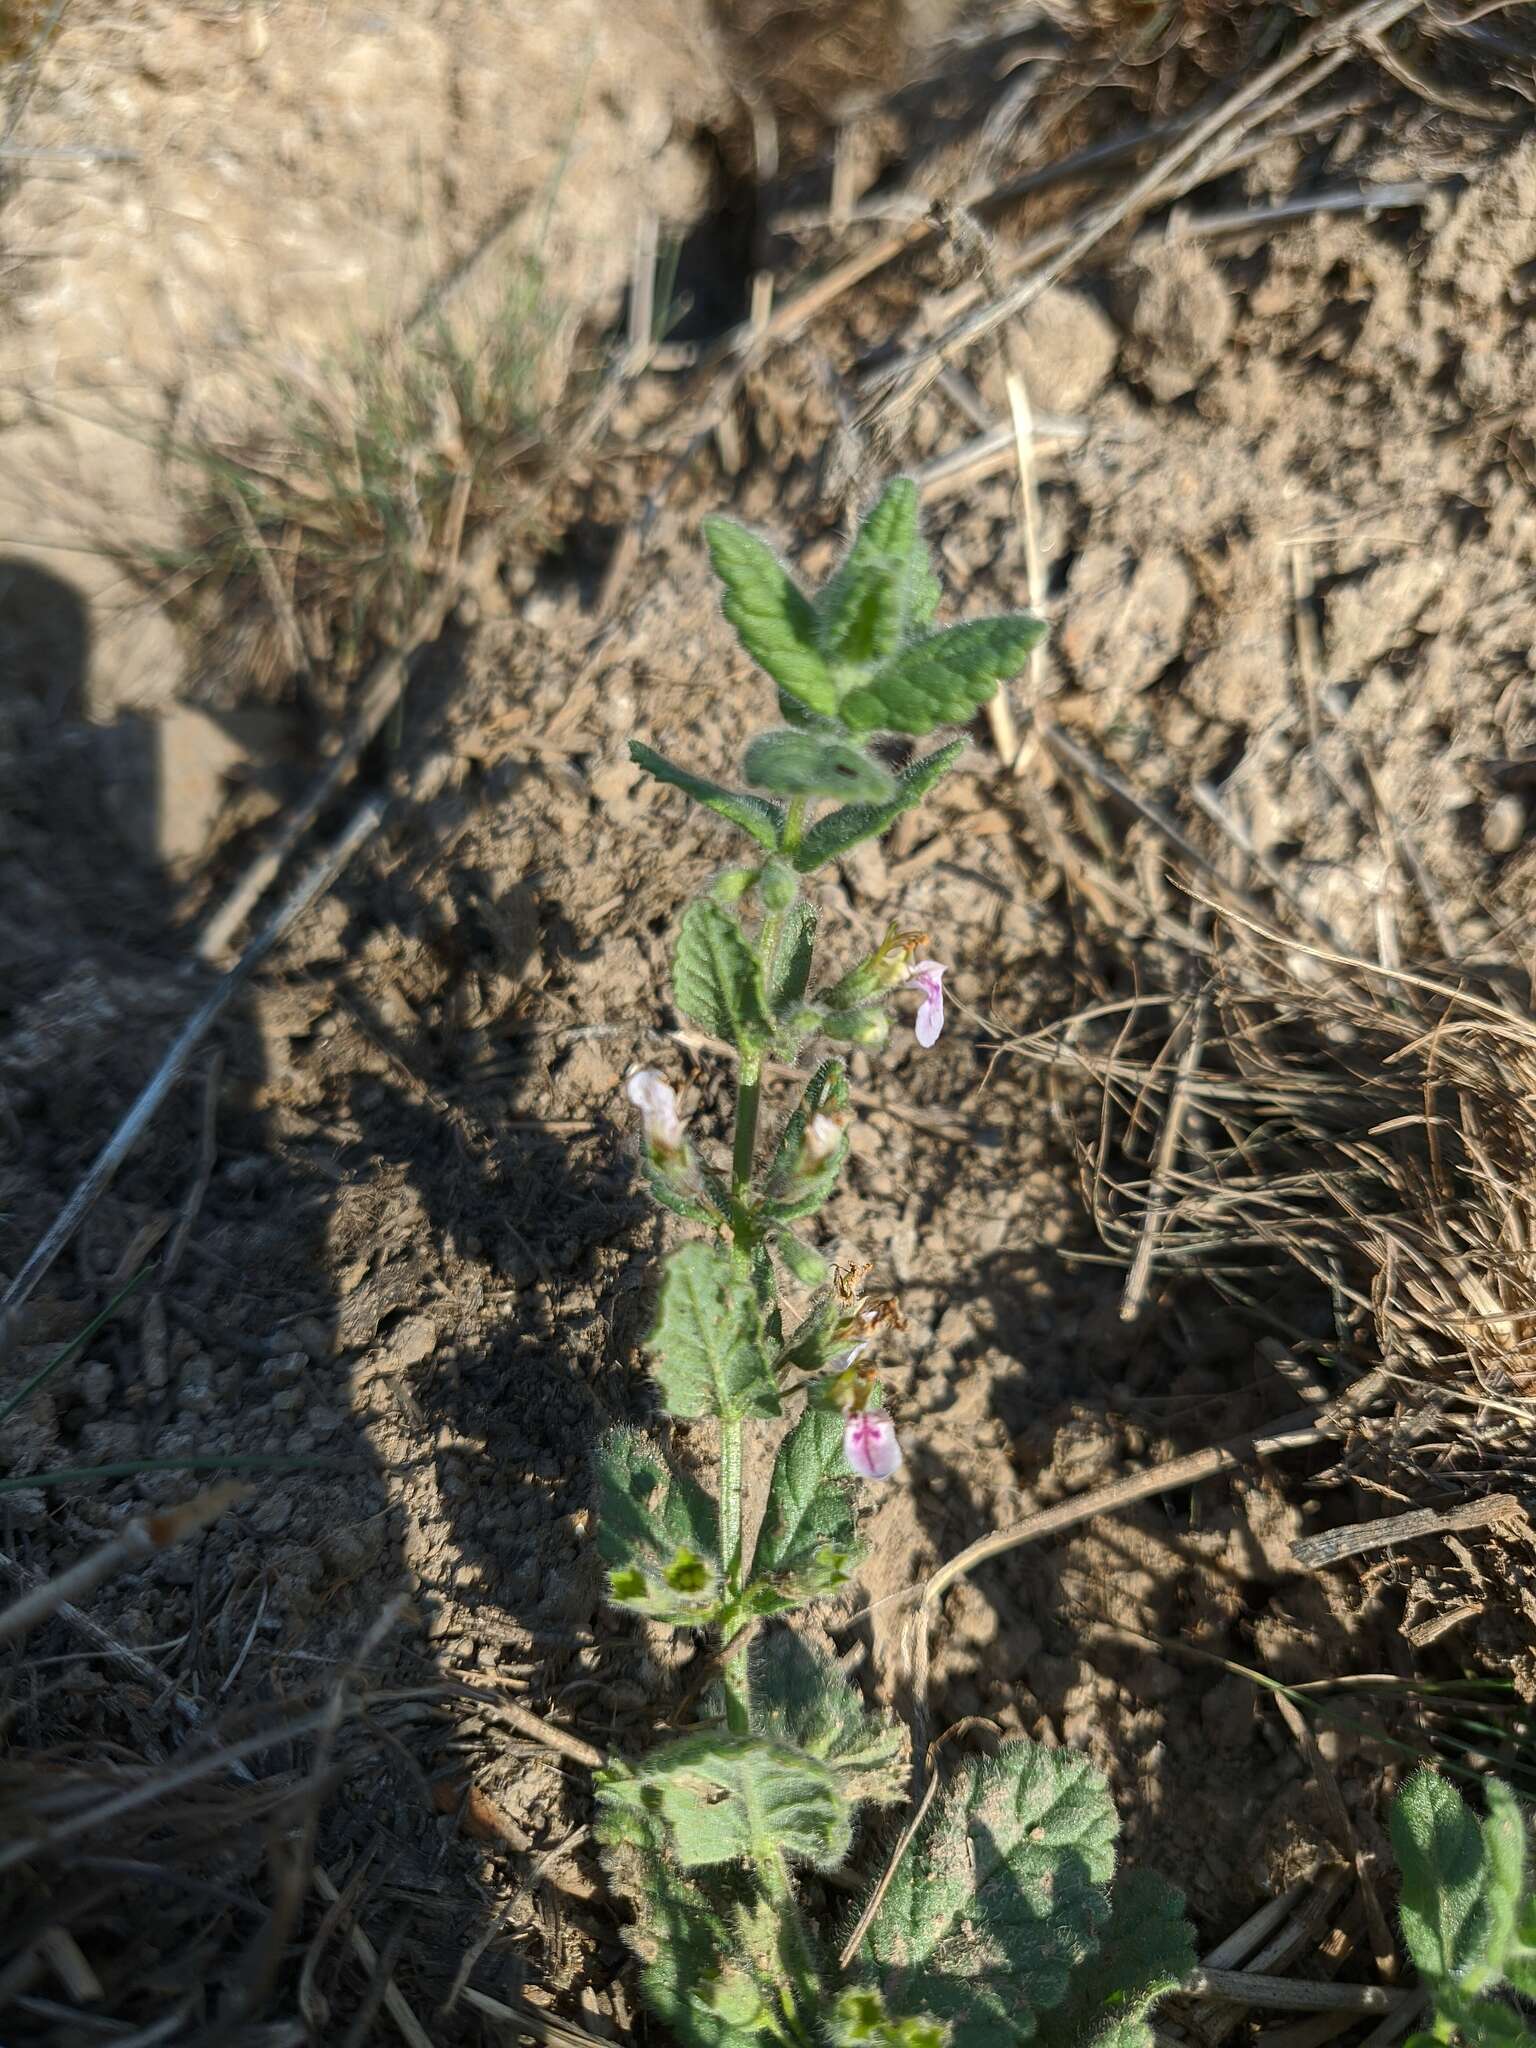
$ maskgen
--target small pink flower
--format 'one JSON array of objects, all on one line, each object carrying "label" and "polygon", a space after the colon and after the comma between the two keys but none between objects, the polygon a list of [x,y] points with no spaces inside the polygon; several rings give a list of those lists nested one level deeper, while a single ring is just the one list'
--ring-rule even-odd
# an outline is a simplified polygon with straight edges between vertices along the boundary
[{"label": "small pink flower", "polygon": [[651,1069],[640,1069],[631,1075],[626,1085],[627,1097],[641,1113],[647,1147],[655,1158],[675,1157],[686,1150],[685,1132],[675,1092],[660,1073]]},{"label": "small pink flower", "polygon": [[902,1464],[902,1454],[892,1422],[886,1414],[877,1410],[865,1410],[850,1415],[845,1423],[844,1450],[848,1463],[855,1472],[871,1480],[883,1480],[892,1476]]},{"label": "small pink flower", "polygon": [[907,985],[919,988],[923,997],[915,1022],[915,1034],[920,1047],[929,1048],[937,1041],[943,1027],[944,1009],[942,978],[948,970],[944,964],[931,960],[921,960],[912,964],[907,973]]}]

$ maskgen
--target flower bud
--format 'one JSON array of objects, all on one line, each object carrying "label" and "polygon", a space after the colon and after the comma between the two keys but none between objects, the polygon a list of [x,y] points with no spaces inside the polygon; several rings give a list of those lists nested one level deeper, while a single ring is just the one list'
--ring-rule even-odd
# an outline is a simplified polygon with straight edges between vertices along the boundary
[{"label": "flower bud", "polygon": [[646,1146],[653,1162],[659,1166],[674,1166],[686,1157],[686,1135],[675,1092],[662,1075],[654,1069],[641,1069],[631,1075],[626,1085],[628,1099],[641,1113]]},{"label": "flower bud", "polygon": [[899,932],[893,926],[877,949],[820,998],[833,1010],[857,1009],[902,985],[908,977],[912,963],[929,943],[927,934],[920,932]]},{"label": "flower bud", "polygon": [[802,1140],[798,1170],[803,1174],[811,1174],[827,1163],[838,1150],[844,1135],[843,1121],[819,1110],[807,1122]]}]

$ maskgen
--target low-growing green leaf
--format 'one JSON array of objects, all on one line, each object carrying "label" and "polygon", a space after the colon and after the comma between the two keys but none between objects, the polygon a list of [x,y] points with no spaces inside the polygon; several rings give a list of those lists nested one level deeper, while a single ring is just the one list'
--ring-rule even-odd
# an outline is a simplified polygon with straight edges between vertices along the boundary
[{"label": "low-growing green leaf", "polygon": [[702,1731],[663,1746],[620,1774],[604,1774],[604,1803],[633,1805],[664,1826],[672,1854],[683,1869],[704,1868],[740,1860],[757,1866],[777,1854],[824,1869],[835,1868],[846,1856],[851,1836],[851,1809],[831,1768],[803,1752],[763,1737]]},{"label": "low-growing green leaf", "polygon": [[780,1412],[779,1398],[764,1340],[758,1298],[750,1278],[735,1273],[728,1252],[716,1245],[693,1243],[674,1251],[666,1261],[657,1323],[648,1341],[663,1402],[668,1413],[680,1417],[711,1415],[727,1419],[773,1416]]},{"label": "low-growing green leaf", "polygon": [[1415,1964],[1427,1978],[1459,1982],[1484,1976],[1497,1926],[1490,1898],[1490,1872],[1482,1827],[1455,1788],[1435,1771],[1424,1767],[1407,1780],[1392,1809],[1391,1832],[1402,1880],[1400,1910],[1405,1939]]},{"label": "low-growing green leaf", "polygon": [[672,1469],[654,1446],[636,1431],[612,1431],[598,1443],[595,1463],[598,1486],[598,1555],[607,1570],[610,1595],[617,1604],[673,1627],[705,1627],[718,1616],[724,1605],[718,1554],[718,1525],[715,1505],[695,1482]]},{"label": "low-growing green leaf", "polygon": [[725,587],[723,609],[746,651],[784,691],[817,713],[828,714],[837,709],[837,692],[818,645],[815,611],[766,544],[732,520],[714,517],[704,520],[703,529],[716,573]]},{"label": "low-growing green leaf", "polygon": [[842,1452],[843,1418],[838,1414],[808,1407],[781,1443],[774,1465],[753,1564],[753,1586],[773,1594],[773,1605],[756,1611],[777,1611],[835,1591],[851,1577],[859,1558],[851,1488]]},{"label": "low-growing green leaf", "polygon": [[1518,1925],[1526,1888],[1527,1830],[1524,1812],[1511,1789],[1496,1777],[1485,1778],[1482,1790],[1488,1814],[1483,1826],[1490,1928],[1488,1950],[1489,1975],[1497,1980],[1507,1974],[1509,1959],[1519,1942]]},{"label": "low-growing green leaf", "polygon": [[1154,2034],[1148,2015],[1157,2001],[1174,1990],[1196,1966],[1193,1936],[1178,1893],[1150,1872],[1132,1871],[1116,1880],[1109,1919],[1103,1929],[1098,1955],[1075,1975],[1066,2001],[1037,2015],[1037,2048],[1153,2048]]},{"label": "low-growing green leaf", "polygon": [[760,1637],[750,1651],[754,1711],[762,1732],[814,1756],[841,1774],[846,1796],[856,1802],[897,1803],[905,1796],[902,1735],[899,1726],[889,1715],[871,1712],[832,1658],[814,1648],[790,1628],[781,1626]]},{"label": "low-growing green leaf", "polygon": [[1006,1743],[993,1761],[970,1760],[936,1800],[899,1866],[866,1935],[861,1953],[876,1966],[898,1973],[895,2011],[930,2013],[955,2025],[954,2048],[1006,2048],[1034,2037],[1037,2015],[1063,2003],[1075,1969],[1093,1954],[1108,1914],[1107,1884],[1113,1872],[1116,1818],[1105,1782],[1082,1756],[1021,1741]]},{"label": "low-growing green leaf", "polygon": [[690,904],[681,922],[673,966],[673,990],[679,1009],[709,1034],[726,1039],[744,1051],[761,1048],[773,1035],[773,1019],[768,1010],[762,975],[755,953],[729,913],[705,897]]},{"label": "low-growing green leaf", "polygon": [[748,748],[744,764],[746,779],[757,787],[788,796],[835,796],[852,802],[875,803],[889,801],[896,787],[894,778],[886,768],[854,743],[836,735],[784,730],[760,735]]},{"label": "low-growing green leaf", "polygon": [[1044,622],[1027,613],[967,622],[917,642],[892,656],[868,681],[854,688],[839,701],[839,714],[851,732],[864,733],[884,730],[922,736],[942,724],[964,722],[992,696],[999,682],[1016,675],[1045,632]]},{"label": "low-growing green leaf", "polygon": [[[686,2048],[755,2048],[782,2041],[760,1998],[753,2008],[751,1964],[743,1954],[738,1927],[750,1881],[735,1871],[679,1872],[665,1854],[665,1831],[660,1822],[632,1797],[610,1795],[606,1772],[597,1780],[597,1833],[612,1891],[633,1905],[635,1920],[625,1936],[641,1960],[641,1988],[646,2004]],[[622,1766],[613,1775],[617,1784],[628,1779]]]},{"label": "low-growing green leaf", "polygon": [[629,741],[630,759],[660,782],[679,789],[704,806],[746,831],[758,843],[770,852],[779,845],[785,814],[783,806],[749,793],[733,791],[679,767],[639,741]]},{"label": "low-growing green leaf", "polygon": [[920,802],[965,750],[967,742],[962,738],[950,742],[931,755],[910,763],[897,775],[897,794],[887,803],[876,805],[846,805],[812,824],[792,858],[802,873],[808,873],[843,855],[861,842],[883,834],[902,814]]}]

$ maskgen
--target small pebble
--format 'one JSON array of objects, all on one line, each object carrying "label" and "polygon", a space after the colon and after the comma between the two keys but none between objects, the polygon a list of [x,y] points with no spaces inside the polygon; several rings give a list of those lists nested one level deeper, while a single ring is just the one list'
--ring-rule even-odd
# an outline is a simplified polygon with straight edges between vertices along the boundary
[{"label": "small pebble", "polygon": [[1510,854],[1520,846],[1525,835],[1526,821],[1526,803],[1522,796],[1512,792],[1498,798],[1486,811],[1482,827],[1482,838],[1485,849],[1496,857]]}]

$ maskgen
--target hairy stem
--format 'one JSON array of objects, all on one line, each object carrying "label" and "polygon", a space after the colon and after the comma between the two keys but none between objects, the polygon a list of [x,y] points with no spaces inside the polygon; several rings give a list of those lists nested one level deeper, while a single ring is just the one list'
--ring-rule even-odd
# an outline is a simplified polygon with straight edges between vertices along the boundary
[{"label": "hairy stem", "polygon": [[781,1960],[786,1974],[778,1989],[781,2012],[793,2039],[804,2041],[812,2038],[805,2027],[796,1993],[814,2003],[820,1975],[782,1854],[776,1850],[757,1867],[765,1892],[777,1911],[781,1930]]},{"label": "hairy stem", "polygon": [[[739,1208],[744,1202],[750,1186],[755,1150],[761,1086],[761,1065],[758,1055],[742,1055],[739,1071],[739,1082],[732,1164],[732,1195]],[[746,1254],[750,1249],[750,1236],[743,1216],[733,1222],[733,1234],[737,1251]]]},{"label": "hairy stem", "polygon": [[[742,1423],[740,1419],[722,1419],[720,1426],[720,1509],[721,1541],[727,1584],[732,1591],[739,1591],[745,1573],[742,1552],[743,1507]],[[749,1674],[745,1658],[739,1655],[723,1664],[721,1676],[725,1699],[728,1729],[734,1733],[749,1733],[751,1727]]]},{"label": "hairy stem", "polygon": [[[743,1268],[749,1264],[752,1250],[752,1231],[746,1208],[753,1172],[761,1087],[760,1059],[743,1055],[740,1066],[732,1166],[733,1246],[735,1259]],[[722,1419],[720,1426],[720,1510],[721,1544],[727,1584],[733,1593],[741,1591],[748,1565],[743,1546],[743,1426],[740,1418]],[[744,1657],[728,1660],[722,1673],[729,1729],[738,1733],[751,1732],[749,1678]]]},{"label": "hairy stem", "polygon": [[804,796],[791,799],[782,834],[781,849],[786,855],[793,856],[800,846],[808,800]]}]

